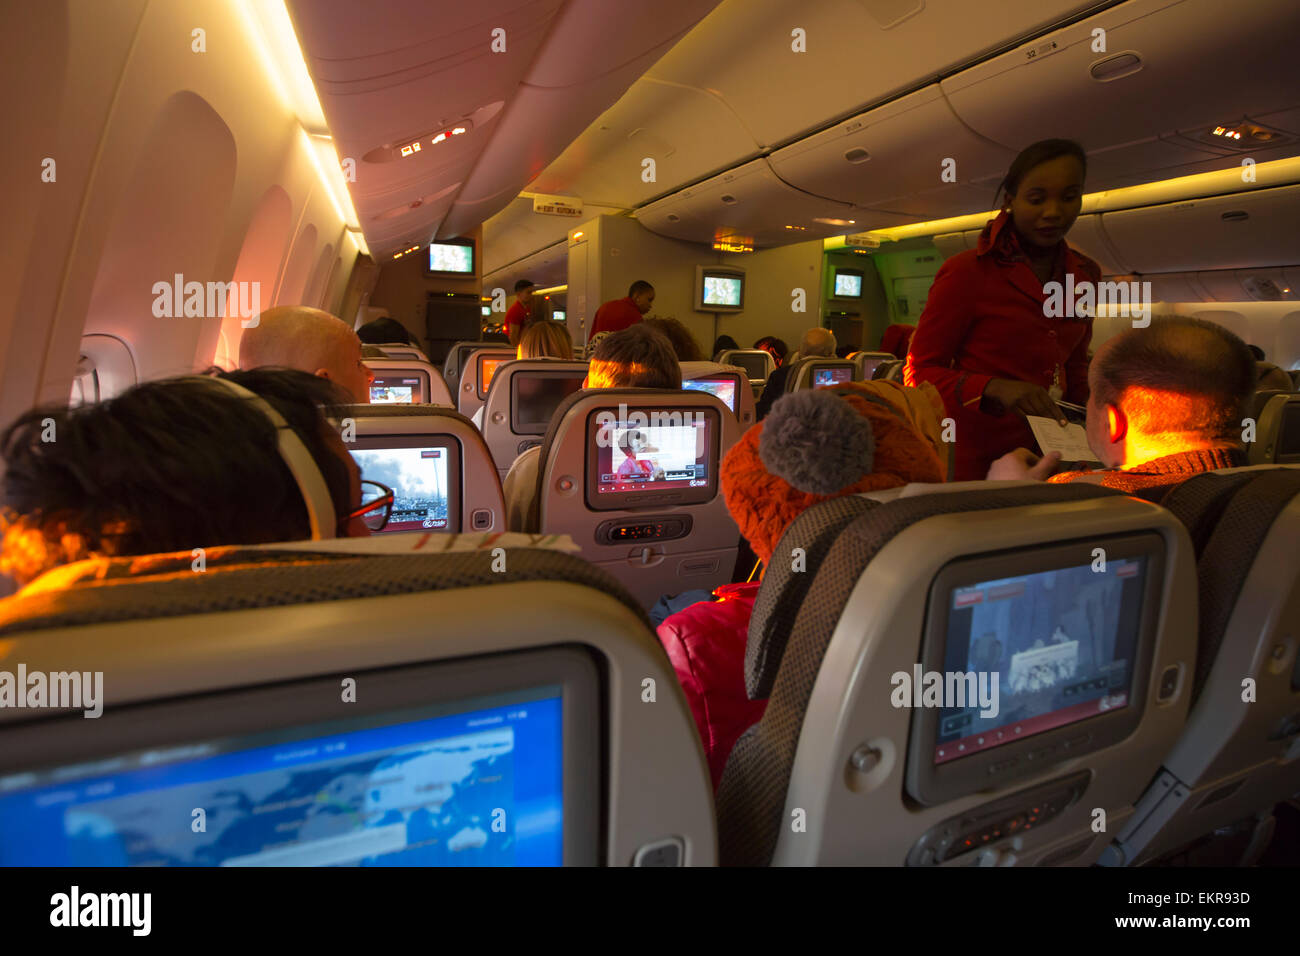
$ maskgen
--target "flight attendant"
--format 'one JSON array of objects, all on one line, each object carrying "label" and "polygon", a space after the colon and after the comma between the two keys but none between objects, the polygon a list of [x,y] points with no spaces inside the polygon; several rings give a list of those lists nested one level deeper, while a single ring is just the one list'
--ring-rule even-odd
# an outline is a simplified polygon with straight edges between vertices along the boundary
[{"label": "flight attendant", "polygon": [[910,346],[904,374],[907,385],[928,381],[938,388],[955,426],[955,480],[983,480],[992,461],[1018,447],[1036,447],[1024,415],[1040,416],[1065,423],[1057,400],[1085,406],[1088,396],[1087,369],[1092,317],[1050,307],[1048,282],[1066,283],[1066,274],[1072,274],[1074,287],[1101,279],[1098,264],[1067,246],[1064,238],[1080,213],[1087,159],[1080,145],[1069,140],[1053,139],[1034,143],[1019,154],[1000,185],[1003,209],[983,230],[975,248],[948,259],[937,274]]}]

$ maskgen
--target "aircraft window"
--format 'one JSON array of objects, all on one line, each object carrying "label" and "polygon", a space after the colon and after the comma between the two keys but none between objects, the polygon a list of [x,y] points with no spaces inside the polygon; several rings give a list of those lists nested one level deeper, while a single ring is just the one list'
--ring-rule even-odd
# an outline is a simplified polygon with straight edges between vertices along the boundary
[{"label": "aircraft window", "polygon": [[69,402],[70,407],[75,407],[80,405],[97,403],[100,399],[100,390],[98,373],[93,361],[83,354],[77,368],[77,376],[73,380]]}]

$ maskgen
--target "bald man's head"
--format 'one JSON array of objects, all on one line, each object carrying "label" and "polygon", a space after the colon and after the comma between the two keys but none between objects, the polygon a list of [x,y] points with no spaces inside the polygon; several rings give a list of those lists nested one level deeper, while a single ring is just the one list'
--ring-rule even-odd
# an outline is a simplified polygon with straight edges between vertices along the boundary
[{"label": "bald man's head", "polygon": [[[1115,464],[1101,453],[1108,434],[1127,430],[1128,445],[1179,451],[1222,444],[1234,444],[1240,441],[1242,420],[1255,387],[1255,360],[1243,341],[1227,329],[1211,322],[1183,316],[1154,316],[1149,327],[1129,329],[1109,339],[1097,350],[1089,369],[1090,397],[1088,411],[1089,443],[1107,465]],[[1142,459],[1127,453],[1120,465],[1129,466]]]},{"label": "bald man's head", "polygon": [[800,346],[800,354],[801,358],[820,357],[831,357],[835,356],[836,342],[834,334],[828,329],[816,327],[808,329],[804,334]]},{"label": "bald man's head", "polygon": [[330,380],[348,392],[356,403],[368,403],[369,386],[373,376],[362,360],[361,342],[357,335],[345,322],[325,311],[304,306],[282,306],[263,311],[256,326],[245,329],[240,341],[239,362],[241,370],[271,366],[297,369]]}]

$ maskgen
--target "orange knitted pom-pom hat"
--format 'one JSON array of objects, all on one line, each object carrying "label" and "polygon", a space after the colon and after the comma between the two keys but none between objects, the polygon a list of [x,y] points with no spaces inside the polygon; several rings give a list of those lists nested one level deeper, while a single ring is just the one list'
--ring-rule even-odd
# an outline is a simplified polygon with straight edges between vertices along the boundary
[{"label": "orange knitted pom-pom hat", "polygon": [[773,549],[790,523],[812,505],[836,497],[897,487],[912,482],[943,482],[944,469],[934,447],[916,425],[905,403],[890,399],[896,392],[879,387],[888,383],[871,382],[795,392],[778,399],[767,418],[751,427],[725,456],[721,472],[723,492],[730,513],[764,565],[770,564]]}]

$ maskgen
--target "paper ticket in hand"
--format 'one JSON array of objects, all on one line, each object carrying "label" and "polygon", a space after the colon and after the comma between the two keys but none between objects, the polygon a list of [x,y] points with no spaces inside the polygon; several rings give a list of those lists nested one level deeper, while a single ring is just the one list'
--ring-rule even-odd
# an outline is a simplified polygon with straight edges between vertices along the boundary
[{"label": "paper ticket in hand", "polygon": [[1051,451],[1059,451],[1063,462],[1085,461],[1100,464],[1096,456],[1089,447],[1085,429],[1076,423],[1061,427],[1057,421],[1037,416],[1025,416],[1044,456]]}]

